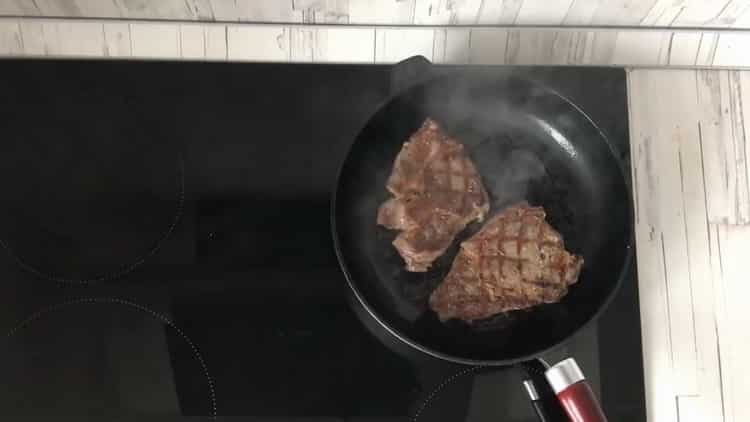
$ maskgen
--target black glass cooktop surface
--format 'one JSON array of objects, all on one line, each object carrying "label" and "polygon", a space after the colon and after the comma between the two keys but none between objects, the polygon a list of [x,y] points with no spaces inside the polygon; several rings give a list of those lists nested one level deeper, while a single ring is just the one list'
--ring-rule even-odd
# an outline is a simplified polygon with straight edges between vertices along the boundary
[{"label": "black glass cooktop surface", "polygon": [[[415,361],[384,345],[356,317],[347,300],[347,286],[337,264],[330,233],[329,199],[339,165],[357,132],[381,103],[417,78],[397,66],[4,60],[0,62],[0,302],[0,415],[7,420],[191,420],[534,421],[534,414],[521,385],[521,375],[515,368],[475,369],[425,359]],[[637,283],[634,269],[606,313],[567,343],[545,357],[552,362],[573,355],[586,373],[612,421],[645,420]],[[544,84],[574,102],[607,134],[627,169],[629,156],[625,71],[605,68],[433,67],[435,73],[521,74]]]}]

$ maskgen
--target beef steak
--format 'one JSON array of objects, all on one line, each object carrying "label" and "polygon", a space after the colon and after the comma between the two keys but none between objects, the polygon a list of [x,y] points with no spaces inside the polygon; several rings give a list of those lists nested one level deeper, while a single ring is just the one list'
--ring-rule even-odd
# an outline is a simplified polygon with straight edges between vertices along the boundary
[{"label": "beef steak", "polygon": [[474,220],[481,221],[489,210],[488,196],[474,165],[466,155],[462,144],[445,133],[435,121],[428,118],[403,146],[396,159],[386,187],[394,196],[382,204],[378,212],[377,223],[390,229],[401,230],[393,244],[404,260],[408,271],[419,272],[427,271],[434,260],[444,253],[458,233]]},{"label": "beef steak", "polygon": [[457,318],[468,322],[487,318],[502,312],[526,308],[539,304],[558,302],[567,292],[568,286],[576,282],[583,263],[583,258],[572,254],[565,250],[562,236],[545,221],[546,214],[541,207],[532,207],[524,202],[509,207],[489,220],[479,232],[461,244],[461,249],[445,279],[431,295],[429,304],[442,321]]}]

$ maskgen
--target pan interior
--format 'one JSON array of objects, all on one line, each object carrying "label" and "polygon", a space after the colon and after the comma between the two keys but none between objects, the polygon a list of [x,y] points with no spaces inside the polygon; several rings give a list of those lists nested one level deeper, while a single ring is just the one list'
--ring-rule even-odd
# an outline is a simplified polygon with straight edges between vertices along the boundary
[{"label": "pan interior", "polygon": [[[530,357],[563,341],[598,313],[618,286],[630,254],[631,226],[628,188],[618,161],[601,132],[581,111],[559,96],[531,82],[516,78],[469,80],[454,77],[440,79],[412,88],[395,98],[377,112],[359,134],[341,170],[334,207],[334,234],[337,238],[340,260],[352,288],[369,311],[414,346],[450,359],[465,361],[506,363]],[[560,302],[502,314],[491,319],[471,324],[454,321],[442,323],[427,305],[428,296],[447,273],[462,241],[478,230],[482,224],[471,224],[456,240],[451,248],[425,273],[405,272],[403,261],[391,244],[397,233],[375,225],[377,209],[388,196],[385,186],[396,155],[409,135],[418,129],[426,117],[432,117],[463,143],[478,169],[491,200],[490,216],[520,199],[544,207],[549,223],[563,235],[567,249],[584,256],[585,264],[578,282]]]}]

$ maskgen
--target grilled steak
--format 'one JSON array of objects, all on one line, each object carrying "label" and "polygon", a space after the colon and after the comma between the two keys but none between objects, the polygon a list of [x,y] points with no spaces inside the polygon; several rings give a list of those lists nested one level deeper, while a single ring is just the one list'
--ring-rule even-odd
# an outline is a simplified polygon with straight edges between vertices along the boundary
[{"label": "grilled steak", "polygon": [[421,127],[404,145],[396,158],[392,172],[387,183],[387,189],[395,196],[382,204],[378,212],[377,223],[388,228],[401,231],[393,243],[405,262],[407,271],[420,272],[427,271],[434,260],[444,253],[456,235],[460,232],[473,220],[481,221],[489,210],[488,196],[474,165],[464,152],[463,145],[446,134],[434,120],[428,118]]},{"label": "grilled steak", "polygon": [[583,263],[583,258],[567,252],[564,248],[562,236],[545,221],[545,211],[539,207],[532,207],[524,202],[512,206],[490,219],[479,232],[461,244],[461,249],[445,279],[430,296],[430,306],[442,320],[457,318],[468,322],[486,318],[502,312],[525,308],[540,304],[558,302],[567,292],[567,287],[576,282]]}]

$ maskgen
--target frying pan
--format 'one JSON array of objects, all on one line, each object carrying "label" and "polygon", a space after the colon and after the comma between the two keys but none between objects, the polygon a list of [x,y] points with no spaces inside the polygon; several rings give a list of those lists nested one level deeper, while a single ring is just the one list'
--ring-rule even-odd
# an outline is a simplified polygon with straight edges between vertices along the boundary
[{"label": "frying pan", "polygon": [[[454,75],[433,78],[396,94],[375,113],[357,135],[341,167],[332,202],[332,229],[337,255],[360,314],[370,326],[380,327],[380,338],[389,337],[421,353],[452,362],[475,365],[509,365],[533,359],[564,342],[602,312],[622,282],[632,256],[632,205],[622,166],[605,135],[581,109],[557,93],[537,83],[518,76],[468,76]],[[402,143],[429,117],[435,119],[448,133],[460,140],[476,165],[491,198],[490,216],[520,199],[545,208],[548,222],[562,234],[567,249],[584,257],[585,263],[579,278],[559,303],[541,305],[525,310],[507,312],[487,320],[469,324],[456,321],[441,322],[427,304],[428,296],[447,274],[460,242],[479,230],[481,224],[473,224],[460,234],[450,249],[425,273],[409,273],[391,243],[398,233],[376,225],[377,208],[390,196],[384,187]]]}]

